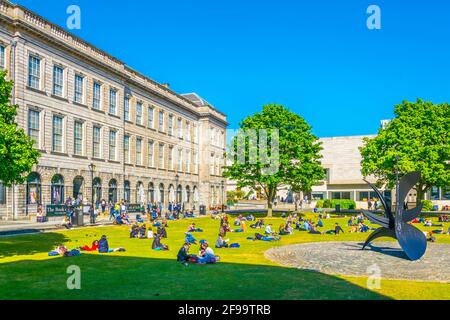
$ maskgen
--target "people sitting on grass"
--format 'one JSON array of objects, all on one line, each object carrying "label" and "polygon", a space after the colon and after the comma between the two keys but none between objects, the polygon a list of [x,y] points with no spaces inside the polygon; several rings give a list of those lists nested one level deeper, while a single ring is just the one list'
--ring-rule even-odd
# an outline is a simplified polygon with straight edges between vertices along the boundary
[{"label": "people sitting on grass", "polygon": [[201,239],[200,244],[200,250],[197,261],[198,264],[213,264],[217,262],[218,258],[214,255],[214,251],[213,250],[209,245],[207,241]]},{"label": "people sitting on grass", "polygon": [[358,226],[358,231],[361,232],[367,232],[369,231],[369,227],[365,224],[363,223],[359,223]]},{"label": "people sitting on grass", "polygon": [[264,221],[263,219],[259,219],[256,223],[251,225],[250,227],[255,229],[259,229],[264,227]]},{"label": "people sitting on grass", "polygon": [[193,254],[189,254],[189,248],[190,250],[191,243],[187,242],[185,242],[178,252],[177,257],[177,261],[182,263],[183,265],[187,266],[189,262],[196,262],[197,260],[197,256]]},{"label": "people sitting on grass", "polygon": [[154,235],[154,232],[151,227],[149,227],[147,233],[147,238],[149,239],[153,239]]},{"label": "people sitting on grass", "polygon": [[266,241],[276,241],[280,240],[280,238],[279,236],[275,236],[271,235],[272,236],[264,235],[263,235],[259,233],[255,233],[255,236],[253,237],[248,237],[247,239],[255,241],[257,240]]},{"label": "people sitting on grass", "polygon": [[185,235],[185,242],[187,242],[193,244],[197,244],[197,240],[195,238],[191,233],[186,232]]},{"label": "people sitting on grass", "polygon": [[335,223],[335,225],[334,234],[337,235],[341,232],[344,233],[344,230],[340,227],[338,223]]},{"label": "people sitting on grass", "polygon": [[199,228],[197,228],[195,223],[191,223],[193,224],[190,224],[188,228],[188,232],[203,232],[203,230]]},{"label": "people sitting on grass", "polygon": [[104,253],[117,252],[117,251],[121,252],[125,251],[125,249],[120,247],[118,248],[111,249],[110,250],[109,245],[106,235],[102,235],[101,239],[98,242],[98,252],[100,253]]},{"label": "people sitting on grass", "polygon": [[165,227],[163,223],[161,226],[157,227],[157,235],[158,235],[162,238],[167,238],[167,232]]},{"label": "people sitting on grass", "polygon": [[247,216],[246,219],[248,221],[255,221],[256,220],[254,216],[251,214]]},{"label": "people sitting on grass", "polygon": [[169,250],[169,247],[166,245],[161,243],[161,236],[159,234],[155,234],[153,239],[152,248],[154,250]]},{"label": "people sitting on grass", "polygon": [[216,241],[215,246],[217,248],[226,248],[230,245],[228,245],[229,239],[224,239],[224,237],[223,235],[219,233],[218,237]]},{"label": "people sitting on grass", "polygon": [[239,228],[234,230],[234,232],[245,232],[247,228],[244,220],[241,220],[239,226]]},{"label": "people sitting on grass", "polygon": [[139,237],[140,239],[144,239],[146,237],[146,233],[147,229],[146,224],[143,224],[143,225],[139,227]]},{"label": "people sitting on grass", "polygon": [[73,226],[70,220],[69,216],[65,215],[62,220],[61,225],[65,227],[67,229],[72,229],[73,227]]},{"label": "people sitting on grass", "polygon": [[427,241],[432,242],[436,242],[436,240],[437,240],[435,236],[433,236],[433,232],[431,231],[427,232],[424,232],[426,236],[427,240]]},{"label": "people sitting on grass", "polygon": [[318,230],[314,227],[314,224],[310,223],[309,224],[309,233],[312,234],[322,234],[322,232]]},{"label": "people sitting on grass", "polygon": [[272,224],[268,224],[265,228],[265,234],[268,235],[273,235],[274,233],[271,228],[272,226]]},{"label": "people sitting on grass", "polygon": [[87,245],[80,247],[80,250],[83,251],[89,251],[87,252],[97,251],[99,247],[99,242],[98,240],[94,240],[90,248],[88,245]]},{"label": "people sitting on grass", "polygon": [[191,211],[185,211],[184,215],[183,213],[184,218],[195,218],[195,216],[193,210],[189,210]]},{"label": "people sitting on grass", "polygon": [[285,224],[281,224],[279,228],[279,235],[289,235],[293,233],[292,226],[291,228],[290,223]]},{"label": "people sitting on grass", "polygon": [[133,224],[130,230],[130,238],[137,238],[139,234],[139,227],[137,223]]},{"label": "people sitting on grass", "polygon": [[318,223],[317,221],[316,227],[323,227],[324,226],[322,221],[319,217]]}]

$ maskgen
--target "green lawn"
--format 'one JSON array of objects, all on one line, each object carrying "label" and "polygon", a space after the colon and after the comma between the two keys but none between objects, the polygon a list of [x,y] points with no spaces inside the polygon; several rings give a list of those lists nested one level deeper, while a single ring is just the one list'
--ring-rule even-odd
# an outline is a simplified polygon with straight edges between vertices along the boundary
[{"label": "green lawn", "polygon": [[[245,239],[256,231],[250,228],[246,233],[227,233],[228,238],[241,244],[240,249],[215,249],[216,254],[221,255],[221,262],[215,265],[192,265],[185,267],[176,262],[176,254],[184,239],[184,233],[192,220],[169,222],[168,237],[162,241],[170,246],[167,252],[151,251],[151,240],[129,239],[128,227],[99,227],[21,236],[0,238],[0,299],[450,299],[450,285],[443,283],[383,280],[380,290],[372,291],[366,288],[366,277],[333,276],[290,268],[282,267],[266,259],[263,253],[271,247],[303,242],[364,240],[369,234],[313,235],[296,231],[294,235],[284,237],[278,242],[249,241]],[[79,257],[48,257],[47,253],[60,243],[72,248],[91,243],[103,234],[108,235],[110,247],[125,247],[127,251],[108,254],[86,253]],[[208,218],[201,218],[194,221],[206,232],[194,234],[198,240],[203,238],[214,244],[217,234],[219,222]],[[68,290],[66,286],[67,275],[66,270],[71,264],[81,267],[81,290]],[[336,221],[347,231],[346,218],[325,220],[324,230],[331,229]],[[437,235],[438,243],[450,243],[450,235]],[[276,227],[283,222],[280,218],[269,219]],[[195,254],[199,247],[191,246],[191,252]]]}]

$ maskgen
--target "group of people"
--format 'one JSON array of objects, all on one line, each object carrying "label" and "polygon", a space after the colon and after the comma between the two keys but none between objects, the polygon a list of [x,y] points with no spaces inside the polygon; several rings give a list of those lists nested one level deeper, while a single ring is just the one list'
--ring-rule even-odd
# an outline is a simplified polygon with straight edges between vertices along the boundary
[{"label": "group of people", "polygon": [[185,242],[178,252],[177,257],[177,261],[181,263],[186,266],[190,263],[205,264],[212,264],[216,263],[219,259],[219,257],[215,255],[213,250],[209,244],[206,240],[200,240],[200,246],[198,255],[188,253],[192,244],[189,242]]}]

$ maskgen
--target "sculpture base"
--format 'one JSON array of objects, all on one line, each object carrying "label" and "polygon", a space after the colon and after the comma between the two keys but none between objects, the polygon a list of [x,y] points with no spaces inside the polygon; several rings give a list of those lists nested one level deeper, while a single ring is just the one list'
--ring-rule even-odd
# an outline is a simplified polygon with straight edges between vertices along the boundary
[{"label": "sculpture base", "polygon": [[318,242],[314,243],[299,244],[273,248],[265,252],[266,258],[285,266],[316,271],[328,274],[337,275],[360,276],[366,277],[374,274],[367,269],[375,265],[380,269],[382,278],[387,279],[413,280],[450,282],[450,244],[429,244],[427,251],[421,260],[409,261],[397,242],[375,242],[367,246],[365,250],[361,250],[363,242]]}]

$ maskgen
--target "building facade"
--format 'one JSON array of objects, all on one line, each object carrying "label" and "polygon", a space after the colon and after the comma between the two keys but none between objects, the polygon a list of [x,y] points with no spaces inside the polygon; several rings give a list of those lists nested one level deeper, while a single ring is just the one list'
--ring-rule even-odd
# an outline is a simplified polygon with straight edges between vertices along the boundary
[{"label": "building facade", "polygon": [[162,202],[165,206],[170,201],[183,202],[186,206],[217,205],[224,202],[224,180],[221,175],[225,149],[227,120],[226,116],[196,94],[177,94],[166,85],[159,84],[129,67],[124,63],[23,7],[0,0],[0,68],[8,70],[8,77],[14,81],[13,102],[19,106],[16,122],[35,140],[35,146],[41,153],[40,160],[28,177],[26,184],[7,189],[0,183],[0,217],[17,217],[35,214],[38,204],[62,204],[66,198],[81,198],[86,202],[104,200],[113,202],[124,199],[132,203]]},{"label": "building facade", "polygon": [[[321,152],[322,157],[321,161],[323,167],[326,171],[326,179],[312,188],[311,194],[307,195],[312,202],[311,205],[314,206],[316,201],[326,199],[350,199],[355,201],[358,208],[367,208],[368,200],[377,198],[376,194],[366,183],[361,173],[361,164],[362,158],[358,149],[363,145],[363,138],[368,137],[375,137],[375,135],[368,135],[366,136],[348,136],[324,138],[318,139],[322,144],[323,149]],[[425,195],[425,199],[430,200],[441,209],[444,206],[450,205],[450,186],[446,188],[440,188],[434,187]],[[290,190],[290,186],[282,186],[277,195],[278,200],[287,199],[288,203],[294,201],[295,197]],[[386,198],[395,201],[395,190],[388,190],[382,187],[381,190]],[[416,194],[414,190],[411,190],[407,197],[407,201],[412,204],[416,202]],[[227,184],[227,190],[234,190],[236,187],[236,182],[230,181]],[[372,177],[367,177],[368,181],[374,183],[377,181]],[[254,191],[254,195],[257,199],[260,193]],[[304,196],[300,194],[300,199]]]}]

